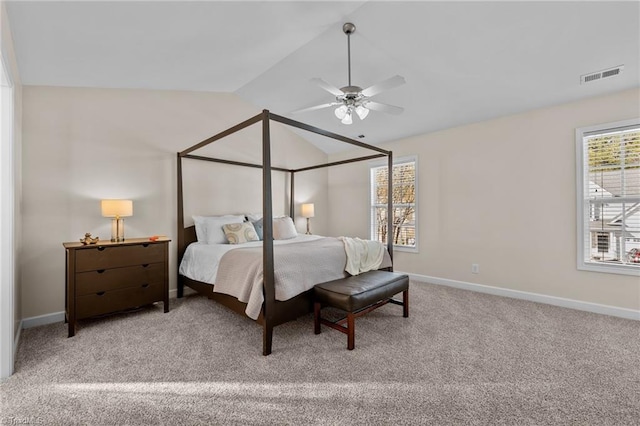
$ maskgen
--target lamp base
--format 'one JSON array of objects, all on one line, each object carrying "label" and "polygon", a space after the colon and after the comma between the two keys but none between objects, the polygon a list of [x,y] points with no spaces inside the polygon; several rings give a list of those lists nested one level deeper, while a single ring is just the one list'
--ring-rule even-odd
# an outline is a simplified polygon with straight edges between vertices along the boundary
[{"label": "lamp base", "polygon": [[120,218],[112,218],[111,237],[111,242],[125,242],[124,233],[124,219]]},{"label": "lamp base", "polygon": [[310,218],[306,218],[307,220],[306,235],[312,235],[312,233],[310,231]]}]

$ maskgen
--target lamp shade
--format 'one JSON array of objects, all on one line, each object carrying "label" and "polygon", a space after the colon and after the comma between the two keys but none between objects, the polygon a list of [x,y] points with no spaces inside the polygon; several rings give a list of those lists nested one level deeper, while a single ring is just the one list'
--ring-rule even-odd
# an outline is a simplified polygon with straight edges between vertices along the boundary
[{"label": "lamp shade", "polygon": [[313,203],[309,203],[307,204],[303,204],[301,210],[301,216],[307,218],[314,217],[314,205]]},{"label": "lamp shade", "polygon": [[101,200],[101,208],[103,217],[128,217],[133,215],[133,209],[132,200],[108,199],[110,200]]},{"label": "lamp shade", "polygon": [[353,122],[352,117],[352,111],[350,110],[348,110],[344,117],[341,121],[344,124],[350,125]]},{"label": "lamp shade", "polygon": [[370,111],[366,108],[360,105],[355,110],[360,119],[363,120],[366,118],[369,112]]},{"label": "lamp shade", "polygon": [[334,112],[334,113],[338,119],[342,120],[346,114],[348,109],[346,105],[341,105],[341,106],[337,108]]}]

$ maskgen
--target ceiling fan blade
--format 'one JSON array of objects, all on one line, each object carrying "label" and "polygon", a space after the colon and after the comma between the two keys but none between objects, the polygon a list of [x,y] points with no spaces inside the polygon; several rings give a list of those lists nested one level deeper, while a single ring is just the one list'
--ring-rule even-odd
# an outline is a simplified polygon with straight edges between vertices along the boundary
[{"label": "ceiling fan blade", "polygon": [[311,81],[335,96],[341,96],[345,94],[338,88],[323,80],[319,78],[312,78]]},{"label": "ceiling fan blade", "polygon": [[402,85],[406,83],[406,80],[400,74],[376,84],[362,90],[362,95],[369,97],[373,96],[383,91],[397,87]]},{"label": "ceiling fan blade", "polygon": [[404,110],[404,108],[396,106],[381,103],[372,101],[368,101],[363,104],[363,106],[369,109],[390,114],[397,115],[401,114]]},{"label": "ceiling fan blade", "polygon": [[314,106],[297,110],[291,112],[291,114],[296,114],[308,112],[326,108],[333,106],[339,105],[342,103],[338,102],[331,102],[333,103],[328,103]]}]

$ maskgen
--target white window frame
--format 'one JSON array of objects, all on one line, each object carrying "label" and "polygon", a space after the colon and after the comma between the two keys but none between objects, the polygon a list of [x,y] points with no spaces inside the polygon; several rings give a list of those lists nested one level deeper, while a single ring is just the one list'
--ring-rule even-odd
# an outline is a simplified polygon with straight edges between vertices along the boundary
[{"label": "white window frame", "polygon": [[[416,253],[419,253],[419,222],[418,218],[419,210],[419,190],[418,185],[419,179],[418,175],[419,171],[417,154],[412,156],[396,157],[393,158],[393,165],[395,165],[410,162],[414,162],[415,166],[415,182],[414,184],[415,192],[415,246],[413,247],[393,244],[393,251]],[[377,161],[369,163],[369,210],[370,214],[369,227],[370,239],[374,240],[375,236],[373,232],[375,219],[373,212],[372,183],[372,170],[376,168],[389,166],[386,160],[384,161]]]},{"label": "white window frame", "polygon": [[609,264],[587,261],[590,250],[590,247],[586,243],[589,232],[589,210],[585,194],[585,166],[588,154],[584,148],[584,137],[590,134],[600,132],[604,133],[608,131],[630,127],[640,126],[640,118],[633,119],[578,128],[575,133],[576,141],[576,179],[577,211],[577,269],[580,270],[604,273],[618,274],[640,276],[640,268],[634,266],[621,264]]}]

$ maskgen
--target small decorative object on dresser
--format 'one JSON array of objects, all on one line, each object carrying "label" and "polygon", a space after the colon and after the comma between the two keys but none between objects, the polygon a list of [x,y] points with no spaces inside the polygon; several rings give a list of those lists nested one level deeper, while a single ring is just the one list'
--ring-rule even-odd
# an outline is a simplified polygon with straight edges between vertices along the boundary
[{"label": "small decorative object on dresser", "polygon": [[124,242],[108,242],[102,241],[97,244],[86,245],[80,242],[70,242],[62,244],[66,250],[66,282],[65,313],[68,324],[68,336],[72,338],[75,334],[77,320],[120,311],[150,304],[159,301],[164,302],[164,312],[169,312],[168,293],[168,251],[169,239],[161,237],[154,241],[147,238],[128,239]]},{"label": "small decorative object on dresser", "polygon": [[94,237],[96,238],[91,237],[91,233],[85,233],[84,239],[83,237],[82,239],[81,237],[80,242],[85,245],[90,244],[95,244],[99,241],[99,237]]}]

